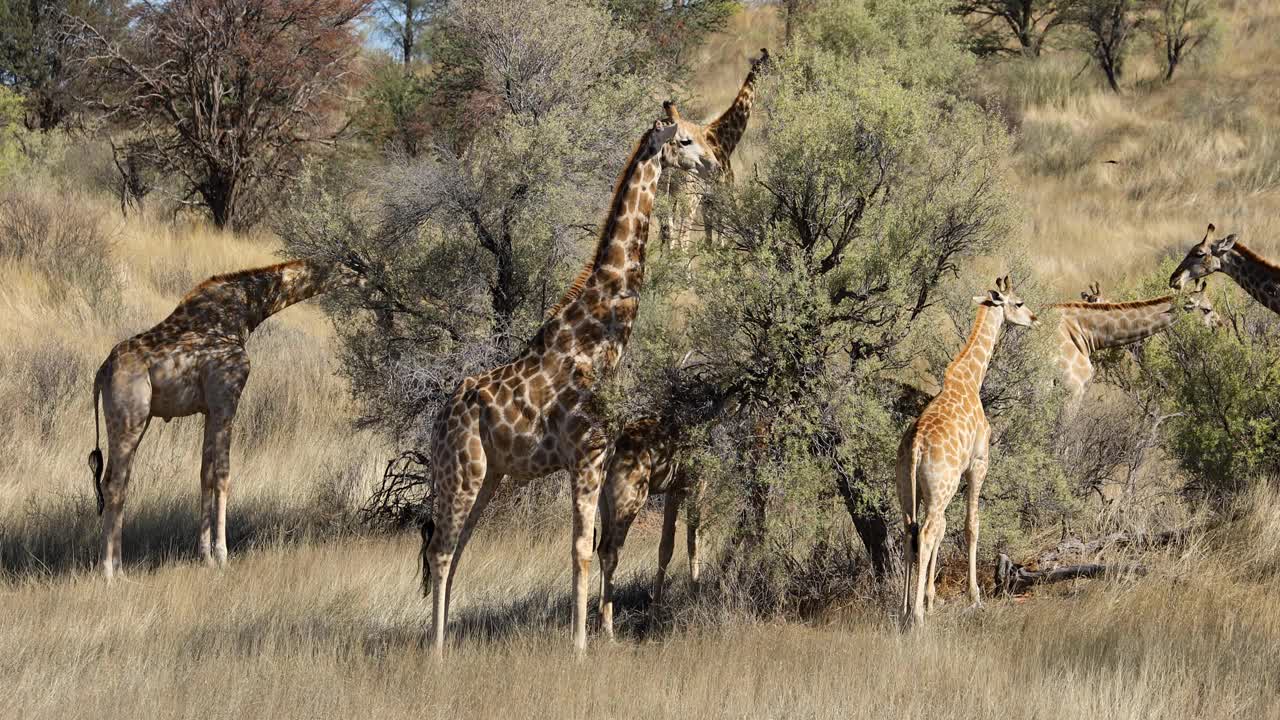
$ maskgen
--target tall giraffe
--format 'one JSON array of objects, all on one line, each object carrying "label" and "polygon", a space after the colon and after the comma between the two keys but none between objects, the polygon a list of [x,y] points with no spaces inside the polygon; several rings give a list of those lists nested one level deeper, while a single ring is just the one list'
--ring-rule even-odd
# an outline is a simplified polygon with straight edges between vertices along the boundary
[{"label": "tall giraffe", "polygon": [[[1133,344],[1167,329],[1176,321],[1181,312],[1192,312],[1207,327],[1216,327],[1221,322],[1213,308],[1202,282],[1196,291],[1181,300],[1174,294],[1139,301],[1115,303],[1099,301],[1074,302],[1054,304],[1048,307],[1058,311],[1058,366],[1069,395],[1068,407],[1074,409],[1078,406],[1095,371],[1090,357],[1093,352]],[[1084,296],[1101,297],[1096,283]]]},{"label": "tall giraffe", "polygon": [[[355,279],[353,275],[308,261],[294,261],[210,277],[187,294],[168,317],[154,327],[116,345],[96,373],[94,382],[95,448],[89,455],[99,514],[103,515],[100,562],[103,574],[109,579],[121,570],[123,510],[134,454],[153,417],[168,420],[200,413],[206,416],[202,457],[199,552],[206,565],[225,565],[227,556],[225,525],[232,423],[251,368],[245,345],[250,335],[264,320],[285,308]],[[105,417],[109,456],[104,480],[98,423],[99,400]]]},{"label": "tall giraffe", "polygon": [[1193,246],[1182,262],[1172,274],[1169,283],[1171,288],[1181,290],[1186,282],[1202,278],[1216,272],[1224,272],[1257,301],[1274,312],[1280,313],[1280,267],[1257,254],[1237,241],[1235,233],[1220,239],[1215,239],[1215,226],[1210,224],[1202,241]]},{"label": "tall giraffe", "polygon": [[458,562],[476,522],[504,475],[532,479],[563,469],[571,472],[574,644],[580,650],[585,648],[587,589],[591,557],[594,517],[608,446],[596,400],[597,388],[615,369],[629,338],[643,282],[648,227],[658,181],[664,167],[671,164],[706,177],[720,169],[710,149],[685,130],[674,104],[663,103],[667,115],[643,135],[620,177],[594,254],[523,353],[507,365],[464,379],[435,421],[431,444],[432,472],[436,497],[433,525],[423,526],[423,584],[433,590],[433,650],[442,658],[450,592]]},{"label": "tall giraffe", "polygon": [[[767,65],[770,58],[767,48],[762,48],[760,57],[751,61],[749,72],[730,106],[717,118],[705,126],[686,121],[681,128],[711,149],[721,169],[712,180],[731,185],[734,179],[731,163],[731,157],[746,130],[755,98],[755,84],[758,75]],[[696,182],[684,173],[674,172],[666,178],[667,192],[673,206],[663,228],[664,238],[674,230],[674,246],[679,249],[687,249],[694,219],[700,208],[704,213],[704,226],[708,242],[712,236],[712,228],[706,223],[703,193],[695,186]],[[675,216],[678,212],[679,216],[678,225]]]},{"label": "tall giraffe", "polygon": [[652,608],[662,604],[666,570],[673,552],[676,520],[682,503],[689,498],[686,508],[687,545],[691,580],[696,587],[699,580],[701,566],[699,552],[700,502],[704,488],[679,461],[681,427],[656,417],[645,417],[628,424],[616,440],[608,463],[599,502],[601,529],[598,549],[602,573],[600,606],[601,628],[608,637],[613,638],[613,577],[621,550],[631,526],[650,495],[666,495],[663,525],[659,548],[659,562],[654,584]]},{"label": "tall giraffe", "polygon": [[[938,551],[945,532],[945,511],[963,476],[967,485],[966,537],[969,557],[969,598],[975,604],[979,602],[976,568],[979,493],[988,468],[990,430],[980,398],[980,389],[991,357],[1005,322],[1026,327],[1038,322],[1035,315],[1014,292],[1007,276],[996,279],[996,289],[973,299],[979,306],[970,338],[946,369],[942,389],[904,434],[897,455],[897,491],[907,534],[902,617],[922,625],[927,591],[928,607],[932,609],[935,594],[934,581]],[[911,570],[916,569],[916,585],[912,599]]]}]

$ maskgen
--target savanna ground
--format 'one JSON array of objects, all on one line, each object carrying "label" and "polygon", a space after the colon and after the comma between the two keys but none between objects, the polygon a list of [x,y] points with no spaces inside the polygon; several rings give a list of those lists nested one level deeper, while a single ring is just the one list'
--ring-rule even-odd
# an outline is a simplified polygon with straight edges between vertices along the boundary
[{"label": "savanna ground", "polygon": [[[421,643],[429,608],[419,595],[416,534],[371,537],[353,531],[353,514],[393,449],[375,435],[352,430],[349,390],[335,373],[333,329],[314,304],[293,308],[267,323],[249,342],[255,370],[237,419],[229,525],[233,559],[225,572],[208,571],[194,562],[200,418],[153,423],[135,464],[125,530],[126,579],[109,587],[91,573],[98,527],[85,457],[93,438],[90,386],[94,369],[114,343],[157,322],[201,277],[275,260],[279,241],[266,234],[231,235],[152,214],[121,219],[111,199],[51,182],[35,191],[60,227],[91,227],[118,266],[119,304],[94,297],[92,271],[68,274],[60,256],[0,262],[0,431],[5,451],[0,467],[0,717],[809,717],[1280,717],[1280,609],[1275,602],[1280,535],[1274,495],[1255,493],[1236,524],[1144,561],[1152,569],[1145,577],[1071,583],[1016,602],[992,599],[979,611],[967,610],[960,584],[943,585],[943,604],[924,633],[900,633],[888,598],[869,589],[802,622],[758,622],[691,596],[681,551],[673,562],[674,614],[653,626],[645,619],[646,595],[657,547],[653,522],[633,532],[619,572],[624,591],[618,643],[594,639],[582,660],[569,651],[567,514],[480,527],[461,570],[448,663],[437,667]],[[1209,221],[1240,233],[1257,251],[1278,255],[1280,3],[1240,3],[1224,7],[1222,40],[1209,58],[1162,86],[1154,62],[1135,57],[1126,94],[1116,97],[1072,54],[992,68],[987,94],[1004,105],[1018,134],[1013,165],[1026,234],[1041,276],[1068,299],[1091,280],[1126,285],[1167,256],[1181,255]],[[723,63],[771,42],[777,27],[755,12],[701,50],[714,67],[695,89],[710,109],[733,95],[741,63]],[[954,548],[948,565],[964,564]]]}]

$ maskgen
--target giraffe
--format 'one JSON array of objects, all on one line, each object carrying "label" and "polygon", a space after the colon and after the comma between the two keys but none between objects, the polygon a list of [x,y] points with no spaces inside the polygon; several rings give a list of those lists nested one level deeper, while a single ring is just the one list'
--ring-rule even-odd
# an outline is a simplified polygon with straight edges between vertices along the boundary
[{"label": "giraffe", "polygon": [[436,418],[431,439],[432,475],[436,495],[433,518],[423,526],[423,591],[433,590],[433,652],[442,659],[450,592],[460,557],[479,517],[504,476],[530,480],[563,469],[571,472],[572,515],[573,637],[576,650],[585,649],[587,588],[597,499],[609,447],[594,393],[618,364],[635,320],[643,277],[648,227],[658,181],[664,167],[673,165],[705,177],[719,170],[719,164],[710,149],[687,131],[674,104],[666,102],[666,117],[655,122],[639,141],[617,183],[605,223],[593,255],[528,346],[516,359],[502,366],[464,379]]},{"label": "giraffe", "polygon": [[[731,157],[747,127],[755,97],[755,84],[758,74],[766,68],[770,58],[767,48],[762,48],[760,57],[751,61],[749,72],[730,106],[717,118],[705,126],[685,121],[682,129],[711,149],[722,170],[711,180],[732,186],[734,178],[731,163]],[[672,208],[662,230],[665,242],[674,227],[674,247],[686,250],[695,217],[701,207],[704,214],[704,226],[708,242],[712,236],[712,230],[705,220],[706,210],[704,197],[693,185],[695,181],[684,172],[669,173],[666,179],[666,191],[672,202]],[[679,212],[678,226],[674,215]]]},{"label": "giraffe", "polygon": [[[1203,281],[1196,290],[1180,301],[1176,295],[1167,295],[1138,301],[1117,303],[1092,301],[1052,304],[1050,308],[1058,311],[1058,367],[1069,395],[1068,405],[1069,413],[1077,408],[1095,372],[1090,356],[1094,351],[1131,345],[1167,329],[1177,320],[1180,312],[1191,312],[1207,327],[1217,327],[1221,321],[1207,296]],[[1087,294],[1098,299],[1100,292],[1096,283]]]},{"label": "giraffe", "polygon": [[[170,420],[199,413],[206,415],[202,456],[199,554],[206,565],[225,566],[227,558],[225,523],[229,484],[229,459],[232,423],[251,368],[245,345],[251,333],[270,316],[296,303],[356,280],[350,273],[306,260],[293,261],[210,277],[187,294],[168,317],[152,328],[114,346],[98,370],[94,379],[95,448],[89,455],[99,513],[102,517],[100,569],[108,580],[121,571],[123,508],[135,453],[153,417]],[[100,402],[105,420],[109,452],[105,475],[98,426]]]},{"label": "giraffe", "polygon": [[[981,384],[1004,323],[1028,327],[1038,322],[1035,315],[1014,292],[1008,277],[996,279],[996,289],[973,299],[979,306],[969,339],[946,369],[942,389],[904,434],[899,447],[897,463],[897,492],[909,541],[904,543],[906,556],[902,612],[904,620],[923,625],[926,596],[930,611],[935,598],[934,578],[938,552],[945,530],[945,511],[963,476],[967,485],[966,536],[969,560],[969,599],[976,605],[980,601],[976,570],[976,553],[978,533],[978,499],[988,464],[990,430],[980,398]],[[916,567],[916,582],[912,599],[911,570]]]},{"label": "giraffe", "polygon": [[1209,224],[1204,238],[1192,248],[1170,277],[1169,285],[1172,289],[1181,290],[1186,282],[1203,278],[1215,272],[1224,272],[1257,301],[1274,312],[1280,313],[1280,267],[1257,254],[1238,241],[1234,233],[1220,239],[1215,239],[1215,225]]},{"label": "giraffe", "polygon": [[659,562],[654,584],[652,607],[656,609],[662,602],[666,569],[673,552],[676,519],[681,505],[686,499],[691,500],[686,507],[687,546],[691,580],[696,588],[699,581],[701,564],[699,555],[700,503],[704,487],[678,460],[680,427],[655,417],[645,417],[628,424],[616,440],[608,463],[599,502],[601,529],[598,553],[602,569],[600,606],[601,628],[608,638],[613,638],[613,577],[621,550],[631,526],[650,494],[665,494],[664,518],[659,550]]},{"label": "giraffe", "polygon": [[1086,303],[1102,303],[1107,302],[1103,297],[1101,292],[1100,285],[1096,280],[1088,286],[1086,290],[1080,293],[1082,301]]}]

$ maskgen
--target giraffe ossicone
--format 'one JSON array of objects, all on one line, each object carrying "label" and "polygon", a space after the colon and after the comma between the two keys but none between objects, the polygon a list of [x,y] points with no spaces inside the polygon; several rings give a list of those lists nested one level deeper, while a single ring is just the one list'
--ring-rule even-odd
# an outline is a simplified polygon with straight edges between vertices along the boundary
[{"label": "giraffe ossicone", "polygon": [[595,392],[617,367],[630,335],[642,287],[650,217],[662,168],[674,166],[708,177],[721,169],[711,150],[684,126],[675,105],[664,102],[665,115],[643,134],[617,182],[595,252],[523,352],[511,362],[464,379],[434,420],[430,448],[435,499],[431,528],[424,527],[422,553],[424,585],[432,593],[432,649],[437,658],[442,658],[452,584],[462,553],[483,510],[504,476],[535,479],[561,469],[571,474],[572,536],[573,641],[577,649],[585,649],[587,594],[597,500],[607,458],[608,440],[594,404]]},{"label": "giraffe ossicone", "polygon": [[968,548],[968,597],[976,605],[980,600],[976,571],[978,527],[978,499],[988,466],[990,429],[980,398],[982,382],[1004,324],[1028,326],[1038,323],[1035,315],[1014,292],[1008,277],[997,278],[995,289],[973,299],[978,306],[973,328],[967,341],[946,369],[941,390],[904,434],[899,446],[897,462],[897,492],[906,533],[904,583],[901,610],[904,621],[919,625],[924,622],[925,602],[931,610],[935,599],[935,578],[937,558],[946,525],[945,510],[964,478],[967,485],[966,539]]}]

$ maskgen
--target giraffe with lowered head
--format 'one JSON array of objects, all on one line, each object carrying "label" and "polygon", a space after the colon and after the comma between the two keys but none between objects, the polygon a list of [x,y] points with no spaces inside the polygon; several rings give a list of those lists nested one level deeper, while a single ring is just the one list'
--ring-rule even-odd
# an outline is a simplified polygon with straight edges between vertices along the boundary
[{"label": "giraffe with lowered head", "polygon": [[1172,289],[1181,290],[1187,282],[1203,278],[1215,272],[1222,272],[1227,275],[1257,301],[1274,312],[1280,313],[1280,266],[1262,257],[1238,241],[1236,235],[1232,234],[1220,239],[1215,239],[1215,225],[1209,224],[1202,241],[1193,246],[1184,259],[1171,275],[1169,284]]},{"label": "giraffe with lowered head", "polygon": [[[746,131],[755,97],[755,83],[759,73],[766,68],[770,58],[768,50],[762,47],[760,57],[751,61],[749,72],[730,106],[717,118],[705,126],[686,121],[681,129],[710,149],[721,168],[711,180],[718,183],[732,184],[734,178],[730,158]],[[673,172],[665,178],[672,209],[663,229],[665,242],[667,234],[674,233],[673,243],[677,249],[687,249],[694,220],[699,210],[703,211],[706,236],[710,240],[713,232],[706,222],[706,201],[696,185],[699,180],[690,178],[687,173]],[[674,217],[679,214],[678,224]]]},{"label": "giraffe with lowered head", "polygon": [[[988,465],[990,429],[980,398],[980,388],[1004,324],[1029,326],[1037,322],[1035,315],[1014,292],[1008,277],[996,279],[996,289],[973,299],[978,305],[975,323],[967,341],[945,371],[942,389],[904,434],[897,455],[897,491],[907,535],[902,613],[905,620],[923,625],[926,598],[931,610],[935,594],[934,581],[937,557],[946,526],[945,511],[963,476],[967,486],[966,538],[969,558],[968,591],[972,604],[980,602],[976,571],[976,551],[979,526],[978,499]],[[912,569],[916,577],[912,588]]]},{"label": "giraffe with lowered head", "polygon": [[1058,311],[1058,367],[1069,395],[1068,406],[1073,409],[1078,406],[1095,371],[1090,356],[1095,351],[1130,345],[1168,329],[1184,311],[1192,314],[1207,327],[1216,327],[1221,322],[1207,296],[1203,280],[1197,290],[1180,301],[1175,294],[1137,301],[1116,303],[1101,301],[1100,287],[1095,283],[1084,296],[1087,301],[1055,304],[1048,307]]},{"label": "giraffe with lowered head", "polygon": [[205,564],[223,566],[227,558],[225,522],[229,487],[229,462],[232,422],[251,367],[245,345],[251,333],[266,319],[285,308],[356,279],[350,273],[308,261],[298,260],[210,277],[187,294],[170,315],[154,327],[116,345],[96,373],[94,384],[95,435],[98,431],[98,408],[101,401],[108,442],[108,461],[104,470],[99,436],[88,459],[94,478],[98,512],[102,517],[100,568],[107,579],[121,571],[123,510],[135,452],[153,417],[168,420],[200,413],[206,415],[202,455],[199,553]]},{"label": "giraffe with lowered head", "polygon": [[618,364],[630,336],[643,283],[648,228],[658,182],[665,166],[673,165],[706,177],[720,169],[711,149],[686,130],[673,103],[663,103],[667,114],[644,133],[618,180],[599,241],[589,261],[527,347],[516,359],[502,366],[464,379],[436,418],[430,448],[435,499],[433,518],[423,526],[422,554],[424,593],[430,586],[433,598],[433,651],[442,658],[450,593],[459,561],[474,526],[504,475],[529,480],[563,469],[571,474],[572,515],[573,639],[577,650],[585,648],[588,583],[597,499],[607,457],[608,443],[595,393]]}]

